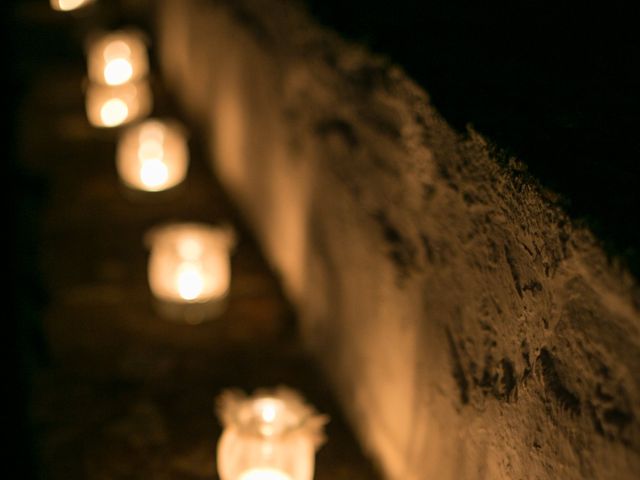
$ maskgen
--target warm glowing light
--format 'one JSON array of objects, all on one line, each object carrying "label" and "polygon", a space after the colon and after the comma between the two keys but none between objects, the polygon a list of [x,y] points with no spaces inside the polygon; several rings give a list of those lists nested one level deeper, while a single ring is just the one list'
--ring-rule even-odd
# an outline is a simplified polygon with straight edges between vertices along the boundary
[{"label": "warm glowing light", "polygon": [[125,102],[120,98],[113,98],[106,101],[100,108],[100,118],[103,124],[108,127],[116,126],[122,124],[127,118],[129,111]]},{"label": "warm glowing light", "polygon": [[113,87],[96,84],[90,84],[86,92],[86,109],[87,117],[91,124],[98,127],[115,127],[126,124],[145,116],[150,112],[152,101],[150,88],[146,82],[136,82]]},{"label": "warm glowing light", "polygon": [[262,406],[261,411],[261,416],[263,421],[269,423],[273,422],[275,420],[276,416],[276,411],[277,413],[276,406],[272,403],[271,402]]},{"label": "warm glowing light", "polygon": [[184,262],[177,268],[176,281],[177,290],[182,299],[190,301],[196,299],[201,295],[204,289],[204,281],[202,269],[196,264],[189,262]]},{"label": "warm glowing light", "polygon": [[282,471],[270,468],[255,468],[245,472],[240,475],[239,480],[292,480],[290,476],[282,472]]},{"label": "warm glowing light", "polygon": [[119,140],[117,151],[117,167],[120,178],[129,188],[152,192],[167,190],[183,182],[187,174],[189,159],[186,136],[181,125],[174,121],[154,119],[149,119],[124,131]]},{"label": "warm glowing light", "polygon": [[150,120],[141,125],[138,131],[141,143],[143,141],[154,141],[160,143],[164,142],[165,136],[166,126],[161,121],[157,120]]},{"label": "warm glowing light", "polygon": [[157,190],[166,184],[169,177],[169,173],[167,165],[159,158],[150,158],[142,161],[140,171],[140,181],[150,190]]},{"label": "warm glowing light", "polygon": [[141,79],[147,75],[149,69],[147,52],[144,37],[139,31],[132,29],[124,29],[98,35],[90,42],[87,55],[89,79],[93,82],[114,86]]},{"label": "warm glowing light", "polygon": [[147,139],[141,138],[139,141],[139,145],[137,155],[140,161],[142,161],[160,158],[164,157],[164,147],[163,142],[152,139]]},{"label": "warm glowing light", "polygon": [[160,306],[171,306],[163,311],[169,317],[195,323],[211,318],[220,312],[220,306],[227,296],[230,285],[230,253],[234,243],[234,232],[228,227],[217,227],[196,223],[178,223],[157,227],[148,233],[147,240],[151,249],[148,267],[148,278],[151,291],[158,301]]},{"label": "warm glowing light", "polygon": [[312,480],[313,476],[316,450],[323,441],[323,428],[328,418],[316,413],[314,409],[304,402],[299,394],[287,388],[281,387],[272,391],[258,392],[250,397],[236,390],[226,391],[218,398],[218,414],[225,428],[218,444],[218,469],[221,480]]},{"label": "warm glowing light", "polygon": [[114,39],[113,37],[117,38],[117,34],[111,34],[107,38],[108,42],[104,45],[103,52],[104,57],[106,61],[110,61],[121,58],[128,58],[132,56],[132,51],[130,47],[127,42],[122,39]]},{"label": "warm glowing light", "polygon": [[180,255],[183,259],[192,261],[197,259],[201,257],[203,253],[202,245],[194,238],[184,237],[179,243],[177,247]]},{"label": "warm glowing light", "polygon": [[50,3],[52,8],[56,10],[63,11],[70,11],[75,10],[91,3],[94,0],[51,0]]},{"label": "warm glowing light", "polygon": [[120,85],[130,80],[133,75],[133,68],[128,60],[123,58],[117,58],[107,62],[104,69],[104,74],[105,82],[109,85]]}]

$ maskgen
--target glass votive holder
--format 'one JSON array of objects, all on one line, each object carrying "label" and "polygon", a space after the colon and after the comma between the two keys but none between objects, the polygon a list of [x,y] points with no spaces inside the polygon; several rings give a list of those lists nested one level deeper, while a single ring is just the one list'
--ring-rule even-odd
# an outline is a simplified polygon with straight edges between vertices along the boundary
[{"label": "glass votive holder", "polygon": [[197,324],[217,317],[224,311],[231,281],[231,266],[230,257],[235,244],[235,231],[229,226],[216,226],[193,222],[167,224],[153,228],[144,237],[150,252],[148,263],[148,281],[155,305],[160,315],[167,319],[192,324]]},{"label": "glass votive holder", "polygon": [[81,8],[94,2],[94,0],[50,0],[50,4],[53,9],[59,11],[64,11],[64,12],[76,10]]},{"label": "glass votive holder", "polygon": [[144,78],[149,73],[149,65],[146,41],[144,34],[138,30],[133,28],[118,30],[94,36],[89,42],[87,53],[87,66],[89,79],[93,82],[113,86],[121,85]]},{"label": "glass votive holder", "polygon": [[286,386],[270,390],[260,390],[249,396],[237,390],[229,390],[222,393],[217,400],[217,412],[224,429],[218,443],[217,452],[217,467],[221,480],[312,480],[315,468],[315,452],[324,441],[324,426],[328,420],[327,416],[318,414],[298,393]]},{"label": "glass votive holder", "polygon": [[173,120],[150,119],[128,127],[122,133],[118,142],[116,157],[116,166],[119,177],[125,186],[131,189],[147,192],[159,192],[173,188],[185,180],[187,173],[189,161],[189,154],[185,130],[181,124]]},{"label": "glass votive holder", "polygon": [[147,81],[140,81],[116,86],[110,86],[92,83],[87,86],[85,103],[87,118],[93,126],[101,128],[109,128],[118,127],[146,117],[150,113],[152,106],[152,95],[150,87]]}]

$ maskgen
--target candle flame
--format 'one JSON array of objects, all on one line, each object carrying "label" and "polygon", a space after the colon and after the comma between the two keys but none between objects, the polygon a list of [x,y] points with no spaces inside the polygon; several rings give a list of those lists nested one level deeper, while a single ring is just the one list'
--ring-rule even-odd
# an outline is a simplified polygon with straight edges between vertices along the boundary
[{"label": "candle flame", "polygon": [[133,75],[133,68],[129,60],[122,58],[115,58],[115,59],[108,61],[104,69],[104,74],[105,82],[109,85],[120,85],[125,83],[131,79]]},{"label": "candle flame", "polygon": [[105,102],[100,109],[100,118],[104,125],[111,127],[119,125],[125,121],[129,113],[129,110],[125,102],[121,99],[117,98],[113,98]]},{"label": "candle flame", "polygon": [[279,470],[271,468],[254,468],[244,472],[240,475],[239,480],[291,480],[291,477],[285,473]]},{"label": "candle flame", "polygon": [[63,11],[70,11],[78,8],[84,5],[88,0],[57,0],[51,4],[57,9]]},{"label": "candle flame", "polygon": [[178,270],[176,282],[179,295],[185,300],[194,300],[202,293],[204,286],[203,276],[199,267],[190,263],[184,263]]},{"label": "candle flame", "polygon": [[142,163],[140,171],[140,178],[144,185],[149,188],[157,188],[163,186],[167,181],[169,177],[169,172],[166,164],[159,158],[145,159]]},{"label": "candle flame", "polygon": [[276,406],[270,403],[266,403],[266,404],[262,406],[261,412],[261,416],[264,421],[268,423],[272,423],[275,419],[276,415]]}]

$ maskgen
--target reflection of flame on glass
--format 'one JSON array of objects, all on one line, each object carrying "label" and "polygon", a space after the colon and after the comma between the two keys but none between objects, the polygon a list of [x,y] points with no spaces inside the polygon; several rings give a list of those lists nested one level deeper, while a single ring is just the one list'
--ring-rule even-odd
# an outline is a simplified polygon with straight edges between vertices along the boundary
[{"label": "reflection of flame on glass", "polygon": [[138,158],[142,161],[158,158],[162,158],[164,155],[164,149],[162,143],[151,139],[145,140],[139,145],[138,150]]},{"label": "reflection of flame on glass", "polygon": [[270,468],[255,468],[244,472],[243,472],[239,478],[239,480],[291,480],[291,477],[284,473],[278,470]]},{"label": "reflection of flame on glass", "polygon": [[186,260],[196,260],[202,256],[203,252],[203,247],[196,239],[187,237],[181,240],[177,246],[178,252],[181,257]]},{"label": "reflection of flame on glass", "polygon": [[125,41],[121,40],[113,40],[108,43],[104,48],[103,54],[105,61],[110,61],[115,59],[122,58],[126,59],[130,57],[132,53],[131,49]]},{"label": "reflection of flame on glass", "polygon": [[184,300],[194,300],[202,293],[204,286],[203,276],[200,268],[192,263],[185,262],[178,269],[176,281],[179,294]]},{"label": "reflection of flame on glass", "polygon": [[129,113],[129,110],[125,102],[121,99],[117,98],[113,98],[104,103],[100,110],[100,117],[104,125],[111,127],[122,124],[126,120]]},{"label": "reflection of flame on glass", "polygon": [[149,120],[141,125],[139,129],[139,141],[142,143],[149,142],[162,143],[165,138],[165,125],[157,120]]},{"label": "reflection of flame on glass", "polygon": [[51,0],[51,5],[53,9],[63,11],[69,11],[74,10],[83,6],[91,2],[93,0]]}]

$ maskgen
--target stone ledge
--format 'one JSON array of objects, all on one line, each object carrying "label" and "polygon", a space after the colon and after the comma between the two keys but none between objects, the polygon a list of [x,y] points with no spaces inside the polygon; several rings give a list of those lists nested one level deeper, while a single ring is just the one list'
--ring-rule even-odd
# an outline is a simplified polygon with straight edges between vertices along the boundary
[{"label": "stone ledge", "polygon": [[640,346],[638,284],[623,268],[611,264],[589,231],[575,226],[553,197],[524,172],[520,162],[501,163],[487,141],[472,129],[462,135],[448,125],[430,103],[428,95],[397,66],[317,25],[295,2],[163,0],[156,17],[160,63],[176,97],[209,138],[211,166],[253,226],[265,252],[298,309],[306,341],[324,367],[364,444],[392,479],[452,478],[623,479],[640,470],[640,385],[637,376]]}]

